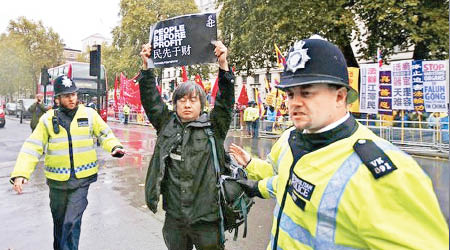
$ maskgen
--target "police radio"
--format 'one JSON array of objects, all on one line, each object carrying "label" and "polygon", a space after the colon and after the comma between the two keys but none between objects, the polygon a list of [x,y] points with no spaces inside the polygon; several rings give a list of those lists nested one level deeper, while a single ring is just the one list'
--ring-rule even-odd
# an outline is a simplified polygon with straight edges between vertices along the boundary
[{"label": "police radio", "polygon": [[52,120],[53,130],[55,134],[59,134],[60,130],[59,128],[59,124],[56,111],[54,112],[56,113],[52,118]]}]

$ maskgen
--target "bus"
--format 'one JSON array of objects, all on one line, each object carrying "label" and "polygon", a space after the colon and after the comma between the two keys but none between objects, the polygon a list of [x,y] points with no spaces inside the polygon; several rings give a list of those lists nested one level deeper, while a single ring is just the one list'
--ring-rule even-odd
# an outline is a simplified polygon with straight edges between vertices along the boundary
[{"label": "bus", "polygon": [[[72,79],[79,89],[78,94],[78,100],[86,105],[91,102],[92,97],[97,96],[97,76],[90,76],[89,71],[90,63],[74,62],[70,62],[59,66],[48,69],[49,77],[50,75],[50,84],[46,86],[45,101],[45,105],[53,105],[54,96],[53,87],[53,83],[56,78],[61,75],[68,75],[70,65],[72,69]],[[106,123],[107,119],[108,97],[107,92],[107,80],[105,67],[102,64],[101,68],[99,92],[99,96],[97,103],[99,108],[98,113]],[[37,88],[39,93],[44,95],[44,87],[39,81]]]}]

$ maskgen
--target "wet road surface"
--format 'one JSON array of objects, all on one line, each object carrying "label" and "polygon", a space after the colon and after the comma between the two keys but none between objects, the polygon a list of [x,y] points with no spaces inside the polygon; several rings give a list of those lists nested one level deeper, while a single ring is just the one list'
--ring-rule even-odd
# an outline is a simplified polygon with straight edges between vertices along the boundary
[{"label": "wet road surface", "polygon": [[[144,197],[144,180],[156,140],[156,134],[152,128],[135,125],[126,126],[116,123],[109,123],[115,134],[124,145],[128,154],[122,159],[113,158],[98,148],[100,167],[98,182],[91,185],[88,198],[89,204],[84,214],[83,219],[79,249],[166,249],[161,233],[164,217],[164,213],[159,209],[158,213],[154,214],[145,206]],[[5,154],[0,156],[0,217],[3,227],[0,227],[0,249],[52,249],[52,221],[49,207],[48,190],[42,168],[42,161],[37,167],[29,184],[25,186],[25,193],[17,196],[12,190],[8,180],[20,147],[30,132],[29,124],[19,124],[13,120],[8,120],[6,129],[0,129],[0,147]],[[274,202],[270,200],[255,199],[256,203],[252,208],[249,218],[248,233],[247,238],[242,238],[243,228],[240,229],[238,241],[232,241],[233,235],[228,233],[226,246],[227,250],[265,249],[269,240]],[[444,213],[448,221],[449,162],[433,159],[419,158],[418,161],[424,166],[425,170],[432,178]],[[269,152],[274,140],[268,139],[253,139],[230,136],[226,141],[226,146],[232,142],[242,146],[254,155],[264,158]]]}]

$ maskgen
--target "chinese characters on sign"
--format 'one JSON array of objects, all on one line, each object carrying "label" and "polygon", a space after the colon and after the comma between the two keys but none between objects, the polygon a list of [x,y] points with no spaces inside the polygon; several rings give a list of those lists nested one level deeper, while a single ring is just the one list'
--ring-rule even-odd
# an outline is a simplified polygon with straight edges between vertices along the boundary
[{"label": "chinese characters on sign", "polygon": [[379,91],[379,114],[390,115],[392,115],[392,95],[391,74],[391,70],[380,70],[379,73],[379,84],[380,82]]},{"label": "chinese characters on sign", "polygon": [[422,61],[413,61],[412,64],[412,78],[413,98],[414,110],[423,112],[424,111],[425,111],[424,101],[423,82]]},{"label": "chinese characters on sign", "polygon": [[155,25],[151,27],[150,36],[150,40],[153,48],[151,57],[148,64],[157,67],[168,67],[216,62],[216,58],[214,54],[214,45],[211,43],[217,39],[217,34],[216,15],[213,13],[205,13],[207,14],[191,15],[182,16],[159,22]]},{"label": "chinese characters on sign", "polygon": [[361,65],[360,72],[361,81],[360,104],[360,112],[372,114],[376,114],[378,111],[379,74],[379,69],[378,64],[368,64],[364,65]]},{"label": "chinese characters on sign", "polygon": [[402,110],[413,110],[414,108],[413,102],[412,83],[412,78],[411,69],[412,67],[410,59],[406,61],[400,61],[392,63],[392,108]]}]

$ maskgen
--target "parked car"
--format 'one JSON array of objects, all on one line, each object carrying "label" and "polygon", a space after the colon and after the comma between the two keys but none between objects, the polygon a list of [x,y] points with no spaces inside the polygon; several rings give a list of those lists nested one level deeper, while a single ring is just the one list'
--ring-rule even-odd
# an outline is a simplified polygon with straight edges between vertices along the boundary
[{"label": "parked car", "polygon": [[15,115],[16,113],[16,105],[17,107],[16,103],[10,103],[12,102],[8,103],[7,102],[6,106],[5,110],[4,110],[7,115]]},{"label": "parked car", "polygon": [[35,99],[18,99],[16,103],[16,117],[20,117],[22,111],[23,113],[23,118],[31,118],[32,116],[32,115],[29,111],[28,113],[28,109],[35,101]]},{"label": "parked car", "polygon": [[4,127],[6,122],[5,117],[5,113],[3,108],[1,106],[0,109],[0,128],[3,128]]}]

